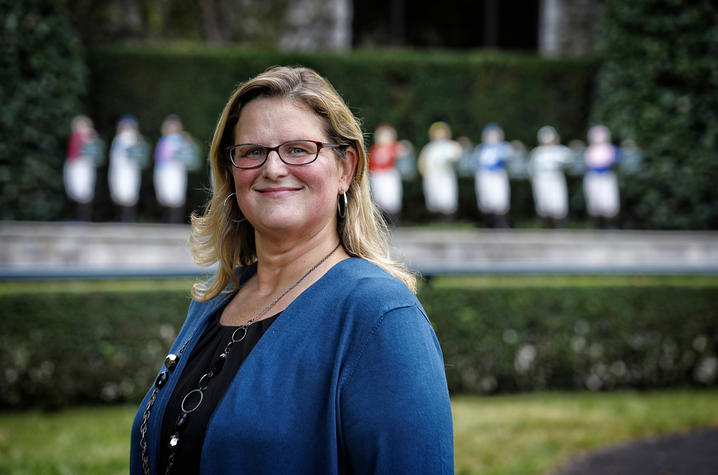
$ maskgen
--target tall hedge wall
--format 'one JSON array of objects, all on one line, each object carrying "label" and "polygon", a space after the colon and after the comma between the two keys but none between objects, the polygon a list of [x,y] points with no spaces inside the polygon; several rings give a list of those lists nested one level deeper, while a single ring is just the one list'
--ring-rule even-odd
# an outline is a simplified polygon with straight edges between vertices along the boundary
[{"label": "tall hedge wall", "polygon": [[[561,284],[524,287],[491,285],[478,288],[460,285],[424,285],[418,294],[434,325],[444,353],[448,381],[451,392],[489,393],[546,389],[571,389],[654,388],[683,385],[714,386],[718,383],[718,310],[715,305],[718,288],[716,280],[684,286],[661,281],[651,285],[634,285],[624,277],[622,283],[608,285],[600,279],[577,286],[570,279]],[[0,408],[43,407],[55,408],[78,403],[137,401],[151,384],[183,320],[189,300],[188,290],[161,289],[150,292],[154,285],[143,285],[143,289],[118,291],[91,288],[78,292],[56,289],[49,292],[0,292],[0,306],[3,310],[0,333]]]},{"label": "tall hedge wall", "polygon": [[80,112],[82,95],[86,92],[87,73],[79,40],[71,28],[65,11],[57,2],[50,0],[28,0],[20,1],[0,0],[0,121],[0,219],[51,220],[62,216],[64,199],[62,165],[69,135],[71,117]]},{"label": "tall hedge wall", "polygon": [[444,352],[449,385],[452,390],[486,393],[543,389],[579,389],[602,390],[618,388],[656,388],[688,384],[714,385],[718,382],[718,310],[715,305],[718,287],[681,287],[667,285],[654,287],[628,286],[505,288],[476,291],[451,287],[422,289],[421,299],[434,324]]},{"label": "tall hedge wall", "polygon": [[644,151],[645,161],[643,169],[623,185],[627,225],[649,228],[714,229],[718,228],[718,209],[715,189],[718,177],[718,3],[711,0],[684,2],[672,0],[608,0],[598,44],[603,61],[597,79],[597,94],[594,106],[594,118],[609,126],[619,138],[630,137],[639,142]]},{"label": "tall hedge wall", "polygon": [[[189,131],[198,139],[206,155],[216,121],[230,93],[241,82],[273,65],[300,64],[314,68],[331,81],[363,123],[369,145],[372,141],[371,134],[378,123],[388,120],[397,127],[400,138],[407,138],[419,148],[428,141],[427,128],[435,120],[445,120],[450,123],[456,137],[464,135],[478,142],[483,125],[492,120],[504,126],[507,137],[534,144],[537,129],[546,124],[555,125],[565,139],[584,137],[590,108],[593,76],[598,63],[585,60],[550,60],[510,54],[386,51],[359,51],[346,54],[307,54],[253,51],[229,48],[215,49],[192,46],[143,46],[107,46],[92,51],[88,59],[91,75],[88,107],[107,143],[111,140],[117,118],[124,113],[135,113],[146,136],[153,144],[158,137],[161,121],[169,112],[180,115]],[[207,171],[203,170],[190,178],[189,209],[198,209],[206,199]],[[144,178],[140,209],[146,219],[158,217],[149,169]],[[473,219],[477,216],[472,184],[465,192],[471,204],[459,217]],[[112,211],[106,198],[98,200],[97,219],[112,219]],[[410,210],[409,217],[425,223],[428,218],[425,211]],[[106,177],[100,176],[100,197],[107,196]],[[422,197],[413,207],[423,208]]]},{"label": "tall hedge wall", "polygon": [[379,122],[388,121],[396,125],[400,136],[420,146],[428,141],[427,128],[435,120],[445,120],[451,124],[456,136],[464,135],[478,141],[483,125],[491,121],[501,123],[508,137],[534,144],[537,129],[546,124],[554,124],[565,139],[584,137],[590,108],[592,81],[598,63],[585,60],[548,60],[526,55],[475,53],[423,53],[404,51],[359,51],[347,54],[312,54],[265,52],[237,49],[213,49],[185,46],[111,46],[94,50],[89,57],[91,76],[91,108],[101,130],[111,132],[118,115],[129,112],[137,115],[145,133],[156,139],[163,116],[173,112],[182,116],[189,130],[207,144],[220,112],[233,89],[241,82],[273,65],[286,64],[312,67],[329,79],[364,123],[365,132],[370,133]]}]

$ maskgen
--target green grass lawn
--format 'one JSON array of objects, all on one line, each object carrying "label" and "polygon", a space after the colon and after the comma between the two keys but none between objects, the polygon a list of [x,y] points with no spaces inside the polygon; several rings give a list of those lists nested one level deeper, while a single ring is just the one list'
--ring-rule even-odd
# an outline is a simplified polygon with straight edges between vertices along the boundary
[{"label": "green grass lawn", "polygon": [[53,413],[33,412],[0,414],[0,474],[98,474],[127,474],[129,469],[129,432],[136,407],[78,408]]},{"label": "green grass lawn", "polygon": [[[685,390],[644,393],[628,392],[600,393],[545,393],[492,397],[458,396],[453,399],[456,469],[457,474],[493,474],[544,473],[557,467],[570,458],[591,449],[639,438],[718,425],[718,390],[702,391]],[[0,413],[0,474],[123,474],[128,472],[129,432],[135,408],[127,406],[96,408],[77,408],[49,414],[40,412]]]},{"label": "green grass lawn", "polygon": [[593,449],[636,439],[718,425],[718,391],[687,391],[595,393],[544,393],[486,398],[474,397],[457,397],[453,399],[456,473],[502,474],[545,473],[557,468],[571,458]]}]

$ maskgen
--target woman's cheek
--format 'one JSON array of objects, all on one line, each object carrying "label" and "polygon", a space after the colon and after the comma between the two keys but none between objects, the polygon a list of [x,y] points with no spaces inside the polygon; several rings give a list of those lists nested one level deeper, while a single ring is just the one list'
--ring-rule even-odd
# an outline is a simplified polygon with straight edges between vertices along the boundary
[{"label": "woman's cheek", "polygon": [[243,170],[234,168],[232,171],[232,175],[235,185],[247,185],[253,181],[254,177],[253,175],[256,175],[256,171],[252,170]]}]

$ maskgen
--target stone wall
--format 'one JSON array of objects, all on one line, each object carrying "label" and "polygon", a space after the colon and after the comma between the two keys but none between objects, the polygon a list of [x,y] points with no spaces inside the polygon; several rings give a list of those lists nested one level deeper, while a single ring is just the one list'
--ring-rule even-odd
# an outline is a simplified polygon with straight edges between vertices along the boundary
[{"label": "stone wall", "polygon": [[[461,273],[474,274],[507,273],[629,273],[633,274],[718,273],[718,232],[575,231],[563,230],[443,230],[416,228],[401,228],[393,232],[392,255],[406,261],[409,267],[426,275]],[[0,278],[92,276],[154,276],[199,275],[211,273],[213,269],[201,268],[193,263],[188,242],[190,227],[182,225],[132,224],[21,223],[4,222],[0,224]]]}]

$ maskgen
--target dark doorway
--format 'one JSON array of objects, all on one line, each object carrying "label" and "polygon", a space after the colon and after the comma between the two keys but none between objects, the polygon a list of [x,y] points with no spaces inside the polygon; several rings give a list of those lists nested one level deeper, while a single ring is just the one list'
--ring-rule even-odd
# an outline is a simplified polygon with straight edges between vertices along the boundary
[{"label": "dark doorway", "polygon": [[354,0],[353,45],[357,47],[384,46],[402,46],[456,49],[491,48],[517,50],[536,51],[538,43],[539,0],[444,0],[440,2],[424,0]]}]

